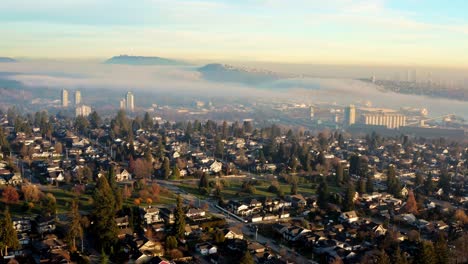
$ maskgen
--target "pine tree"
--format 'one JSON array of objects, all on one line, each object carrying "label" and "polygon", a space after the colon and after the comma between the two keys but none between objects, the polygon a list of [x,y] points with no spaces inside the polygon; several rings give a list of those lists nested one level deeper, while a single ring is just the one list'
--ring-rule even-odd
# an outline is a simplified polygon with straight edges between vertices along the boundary
[{"label": "pine tree", "polygon": [[0,224],[2,227],[0,230],[0,245],[1,255],[3,256],[7,256],[8,254],[8,249],[10,248],[15,249],[19,248],[19,240],[18,240],[16,231],[13,226],[13,224],[9,210],[8,206],[4,212],[3,218],[0,220]]},{"label": "pine tree", "polygon": [[351,181],[349,182],[348,183],[348,187],[347,185],[345,197],[343,203],[343,210],[346,211],[350,211],[354,210],[354,204],[355,190],[354,185]]},{"label": "pine tree", "polygon": [[363,194],[366,193],[366,182],[364,178],[362,176],[359,180],[358,184],[359,188],[359,191],[358,191],[361,196]]},{"label": "pine tree", "polygon": [[171,170],[170,166],[170,162],[168,158],[166,157],[164,158],[163,167],[162,165],[164,175],[164,179],[169,179],[170,176],[172,171]]},{"label": "pine tree", "polygon": [[240,260],[239,264],[253,264],[255,263],[253,258],[249,251],[250,250],[246,250],[245,254],[244,255]]},{"label": "pine tree", "polygon": [[83,230],[81,224],[81,217],[79,211],[78,201],[76,200],[72,201],[70,216],[71,220],[69,225],[68,228],[68,232],[67,237],[69,242],[71,242],[71,251],[75,251],[77,250],[76,243],[76,239],[78,238],[82,238],[83,236]]},{"label": "pine tree", "polygon": [[374,177],[372,173],[370,175],[369,173],[366,183],[366,189],[367,193],[371,193],[374,192]]},{"label": "pine tree", "polygon": [[115,220],[116,207],[115,202],[115,198],[110,187],[106,177],[100,177],[97,182],[93,197],[94,201],[93,206],[94,225],[93,226],[97,241],[102,250],[108,252],[117,241],[117,226]]},{"label": "pine tree", "polygon": [[414,264],[435,264],[437,263],[437,259],[435,253],[433,243],[429,241],[423,241],[419,243],[418,251],[414,259]]},{"label": "pine tree", "polygon": [[296,182],[293,182],[291,185],[291,193],[292,195],[296,195],[298,190],[298,187]]},{"label": "pine tree", "polygon": [[178,167],[176,166],[178,165],[174,165],[172,171],[172,178],[175,179],[179,179],[180,177],[180,171]]},{"label": "pine tree", "polygon": [[437,261],[438,264],[444,264],[449,263],[449,251],[447,243],[447,239],[445,237],[443,233],[440,233],[437,238],[436,242],[434,244],[434,249]]},{"label": "pine tree", "polygon": [[325,179],[323,178],[321,178],[321,182],[317,187],[317,188],[316,192],[318,196],[317,201],[318,206],[322,209],[326,209],[328,205],[330,193],[329,192],[328,185]]},{"label": "pine tree", "polygon": [[174,225],[173,232],[175,236],[180,238],[184,237],[185,231],[185,226],[186,224],[185,219],[185,215],[182,203],[182,200],[179,194],[177,197],[177,204],[176,208]]},{"label": "pine tree", "polygon": [[382,249],[379,254],[378,259],[378,263],[381,264],[391,264],[390,258],[389,257],[385,251],[385,250]]},{"label": "pine tree", "polygon": [[395,264],[408,264],[408,261],[405,255],[404,256],[404,251],[403,253],[398,245],[392,257],[392,262]]}]

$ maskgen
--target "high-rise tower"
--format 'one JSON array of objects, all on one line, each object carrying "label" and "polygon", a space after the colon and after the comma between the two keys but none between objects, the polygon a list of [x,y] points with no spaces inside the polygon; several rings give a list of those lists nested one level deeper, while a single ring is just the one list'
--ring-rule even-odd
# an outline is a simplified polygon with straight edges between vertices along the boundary
[{"label": "high-rise tower", "polygon": [[75,106],[77,106],[81,104],[81,92],[78,90],[76,90],[74,94],[74,98]]},{"label": "high-rise tower", "polygon": [[132,92],[127,92],[126,99],[126,109],[129,111],[133,112],[134,110],[134,96]]},{"label": "high-rise tower", "polygon": [[68,91],[64,89],[62,89],[61,96],[61,105],[63,108],[67,108],[68,106]]},{"label": "high-rise tower", "polygon": [[349,105],[349,106],[345,108],[344,119],[344,123],[347,127],[348,126],[355,124],[356,120],[356,109],[354,105]]}]

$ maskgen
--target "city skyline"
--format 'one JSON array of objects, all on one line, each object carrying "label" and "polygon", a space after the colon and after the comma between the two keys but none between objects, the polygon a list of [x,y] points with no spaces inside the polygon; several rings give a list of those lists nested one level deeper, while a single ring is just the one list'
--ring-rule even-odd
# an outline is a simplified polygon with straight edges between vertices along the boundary
[{"label": "city skyline", "polygon": [[468,22],[463,12],[468,4],[461,1],[452,1],[450,5],[436,1],[405,1],[335,0],[324,4],[317,1],[258,1],[246,0],[233,2],[204,0],[196,1],[180,0],[168,2],[158,0],[133,2],[83,1],[68,1],[46,0],[38,8],[29,0],[17,1],[7,0],[0,3],[0,22],[3,26],[0,30],[5,40],[0,45],[2,56],[27,58],[78,59],[97,59],[122,54],[171,57],[192,60],[202,59],[211,60],[219,59],[263,61],[298,63],[410,65],[468,67],[468,56],[463,52],[468,42]]}]

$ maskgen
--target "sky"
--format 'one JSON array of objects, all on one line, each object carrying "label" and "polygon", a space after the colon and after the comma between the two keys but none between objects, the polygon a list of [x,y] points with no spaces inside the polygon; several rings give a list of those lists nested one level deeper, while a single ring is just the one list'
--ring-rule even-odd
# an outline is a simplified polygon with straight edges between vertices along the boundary
[{"label": "sky", "polygon": [[100,59],[121,54],[169,57],[190,60],[224,60],[327,64],[396,65],[408,65],[468,68],[468,15],[468,1],[462,0],[442,1],[438,0],[228,0],[22,0],[0,0],[0,56],[39,59]]}]

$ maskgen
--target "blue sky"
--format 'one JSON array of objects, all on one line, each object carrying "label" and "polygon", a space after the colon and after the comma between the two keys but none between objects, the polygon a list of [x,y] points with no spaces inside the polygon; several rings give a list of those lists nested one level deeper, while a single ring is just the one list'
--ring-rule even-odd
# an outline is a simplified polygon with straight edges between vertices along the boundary
[{"label": "blue sky", "polygon": [[0,56],[39,58],[77,58],[81,59],[102,58],[120,54],[150,55],[190,59],[225,60],[244,60],[301,63],[418,65],[468,67],[468,16],[464,13],[468,8],[468,2],[463,0],[440,1],[429,0],[233,0],[42,0],[0,0]]}]

